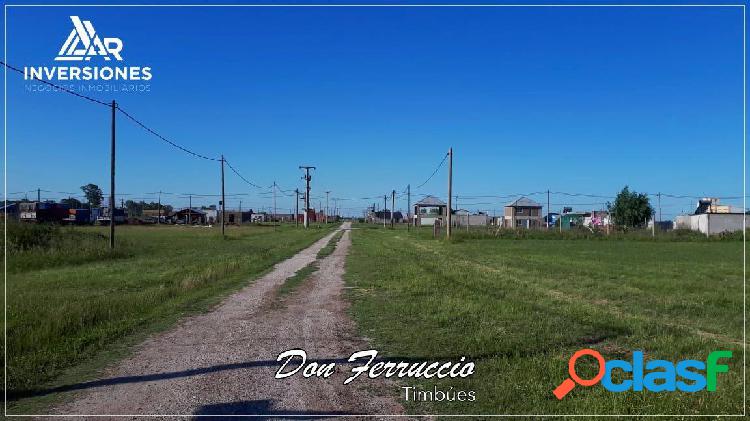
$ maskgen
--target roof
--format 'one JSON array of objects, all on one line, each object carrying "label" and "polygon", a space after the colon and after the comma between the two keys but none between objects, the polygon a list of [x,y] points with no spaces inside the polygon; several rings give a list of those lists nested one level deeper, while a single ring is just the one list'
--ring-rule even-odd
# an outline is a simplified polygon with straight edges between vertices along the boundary
[{"label": "roof", "polygon": [[421,200],[419,202],[415,203],[415,206],[446,206],[446,203],[435,197],[430,195],[426,196]]},{"label": "roof", "polygon": [[172,213],[179,213],[186,212],[190,211],[190,213],[201,214],[205,215],[207,213],[204,211],[199,209],[186,207],[178,210],[176,210]]},{"label": "roof", "polygon": [[524,196],[522,196],[514,201],[507,204],[504,206],[511,207],[537,207],[541,208],[543,206],[542,205]]}]

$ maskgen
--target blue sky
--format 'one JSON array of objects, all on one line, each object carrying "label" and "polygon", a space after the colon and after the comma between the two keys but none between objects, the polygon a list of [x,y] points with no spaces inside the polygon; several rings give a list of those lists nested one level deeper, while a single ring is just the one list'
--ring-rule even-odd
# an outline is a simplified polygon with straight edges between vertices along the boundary
[{"label": "blue sky", "polygon": [[[124,65],[153,67],[149,93],[92,93],[103,101],[117,100],[124,109],[178,144],[208,156],[224,155],[245,177],[264,187],[276,182],[287,190],[302,185],[298,164],[314,164],[313,197],[329,189],[352,214],[374,200],[359,200],[421,184],[433,171],[449,147],[454,147],[454,192],[469,209],[498,210],[510,199],[477,197],[546,191],[612,196],[626,184],[639,192],[742,197],[743,84],[742,8],[124,8],[66,7],[62,8],[8,8],[7,61],[18,67],[60,65],[53,60],[72,27],[70,14],[92,21],[99,35],[122,38]],[[110,110],[66,94],[26,92],[23,77],[11,72],[8,76],[8,193],[44,188],[43,197],[59,197],[58,192],[78,192],[78,186],[93,181],[108,191]],[[196,159],[169,146],[122,118],[118,120],[118,190],[135,198],[153,199],[151,192],[218,194],[219,163]],[[243,207],[269,207],[272,200],[228,171],[226,192],[242,193]],[[553,211],[565,203],[582,210],[600,208],[604,198],[558,195],[552,197]],[[420,190],[413,189],[414,201],[425,193],[446,196],[444,168]],[[694,198],[662,199],[664,218],[692,209]],[[293,198],[279,197],[279,209],[293,208]],[[181,206],[187,199],[165,196],[164,200]],[[216,203],[216,198],[201,198],[193,203]],[[230,207],[238,205],[239,195],[227,200]],[[546,194],[531,197],[546,205]],[[404,197],[396,208],[406,208]]]}]

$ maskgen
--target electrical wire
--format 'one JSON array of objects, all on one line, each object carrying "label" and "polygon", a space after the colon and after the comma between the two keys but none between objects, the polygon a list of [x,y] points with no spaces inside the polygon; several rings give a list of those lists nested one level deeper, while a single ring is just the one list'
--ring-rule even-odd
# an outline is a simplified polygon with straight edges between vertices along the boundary
[{"label": "electrical wire", "polygon": [[449,153],[446,153],[444,157],[437,167],[429,177],[421,184],[416,187],[416,189],[418,189],[422,187],[429,182],[440,169],[443,166],[449,155]]},{"label": "electrical wire", "polygon": [[152,134],[163,141],[176,148],[182,151],[201,159],[213,161],[221,161],[217,158],[212,158],[195,152],[188,149],[172,141],[163,136],[140,121],[127,112],[118,105],[117,106],[117,110],[119,111],[128,118],[148,132]]},{"label": "electrical wire", "polygon": [[223,158],[224,161],[231,170],[241,179],[246,183],[256,188],[260,189],[264,188],[250,181],[241,175],[226,159],[227,158]]},{"label": "electrical wire", "polygon": [[[42,79],[32,77],[31,80],[35,80],[45,84],[53,87],[62,91],[98,104],[110,107],[112,106],[112,104],[81,94],[64,87]],[[27,76],[24,71],[19,69],[4,62],[0,61],[0,65],[2,65],[6,68],[24,75],[25,77]]]}]

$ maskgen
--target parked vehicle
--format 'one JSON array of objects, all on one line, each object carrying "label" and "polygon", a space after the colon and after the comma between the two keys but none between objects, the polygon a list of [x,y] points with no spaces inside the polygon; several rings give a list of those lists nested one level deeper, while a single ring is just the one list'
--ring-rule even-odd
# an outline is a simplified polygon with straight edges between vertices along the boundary
[{"label": "parked vehicle", "polygon": [[[102,208],[100,214],[96,219],[98,224],[103,225],[109,225],[110,221],[110,213],[109,208]],[[115,224],[122,224],[127,222],[127,215],[124,209],[120,208],[116,208],[114,211],[114,220]]]},{"label": "parked vehicle", "polygon": [[88,224],[92,222],[91,217],[91,211],[88,209],[68,209],[68,216],[62,221],[70,224]]},{"label": "parked vehicle", "polygon": [[24,222],[47,223],[61,223],[68,215],[69,208],[67,205],[51,202],[24,202],[20,204],[20,220]]}]

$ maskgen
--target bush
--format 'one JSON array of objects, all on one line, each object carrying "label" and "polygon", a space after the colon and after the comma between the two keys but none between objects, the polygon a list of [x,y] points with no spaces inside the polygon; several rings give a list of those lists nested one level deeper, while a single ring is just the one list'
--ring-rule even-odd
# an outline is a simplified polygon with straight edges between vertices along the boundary
[{"label": "bush", "polygon": [[743,231],[727,232],[707,237],[700,232],[684,229],[664,231],[657,231],[654,237],[650,229],[629,230],[625,231],[621,230],[613,231],[609,234],[602,230],[590,230],[584,227],[560,231],[556,229],[526,229],[498,228],[490,226],[486,229],[474,229],[468,232],[454,229],[452,241],[461,241],[467,239],[536,239],[559,240],[619,240],[642,241],[673,241],[677,242],[690,241],[743,241]]},{"label": "bush", "polygon": [[62,227],[52,224],[37,224],[12,222],[7,224],[8,271],[12,272],[71,264],[75,264],[104,259],[125,257],[130,255],[132,249],[127,242],[118,241],[118,246],[116,250],[111,250],[108,245],[108,237],[100,233],[84,231],[74,227]]},{"label": "bush", "polygon": [[7,246],[10,253],[25,251],[33,249],[40,249],[49,248],[54,237],[59,236],[59,227],[53,225],[45,224],[9,223],[7,226]]}]

